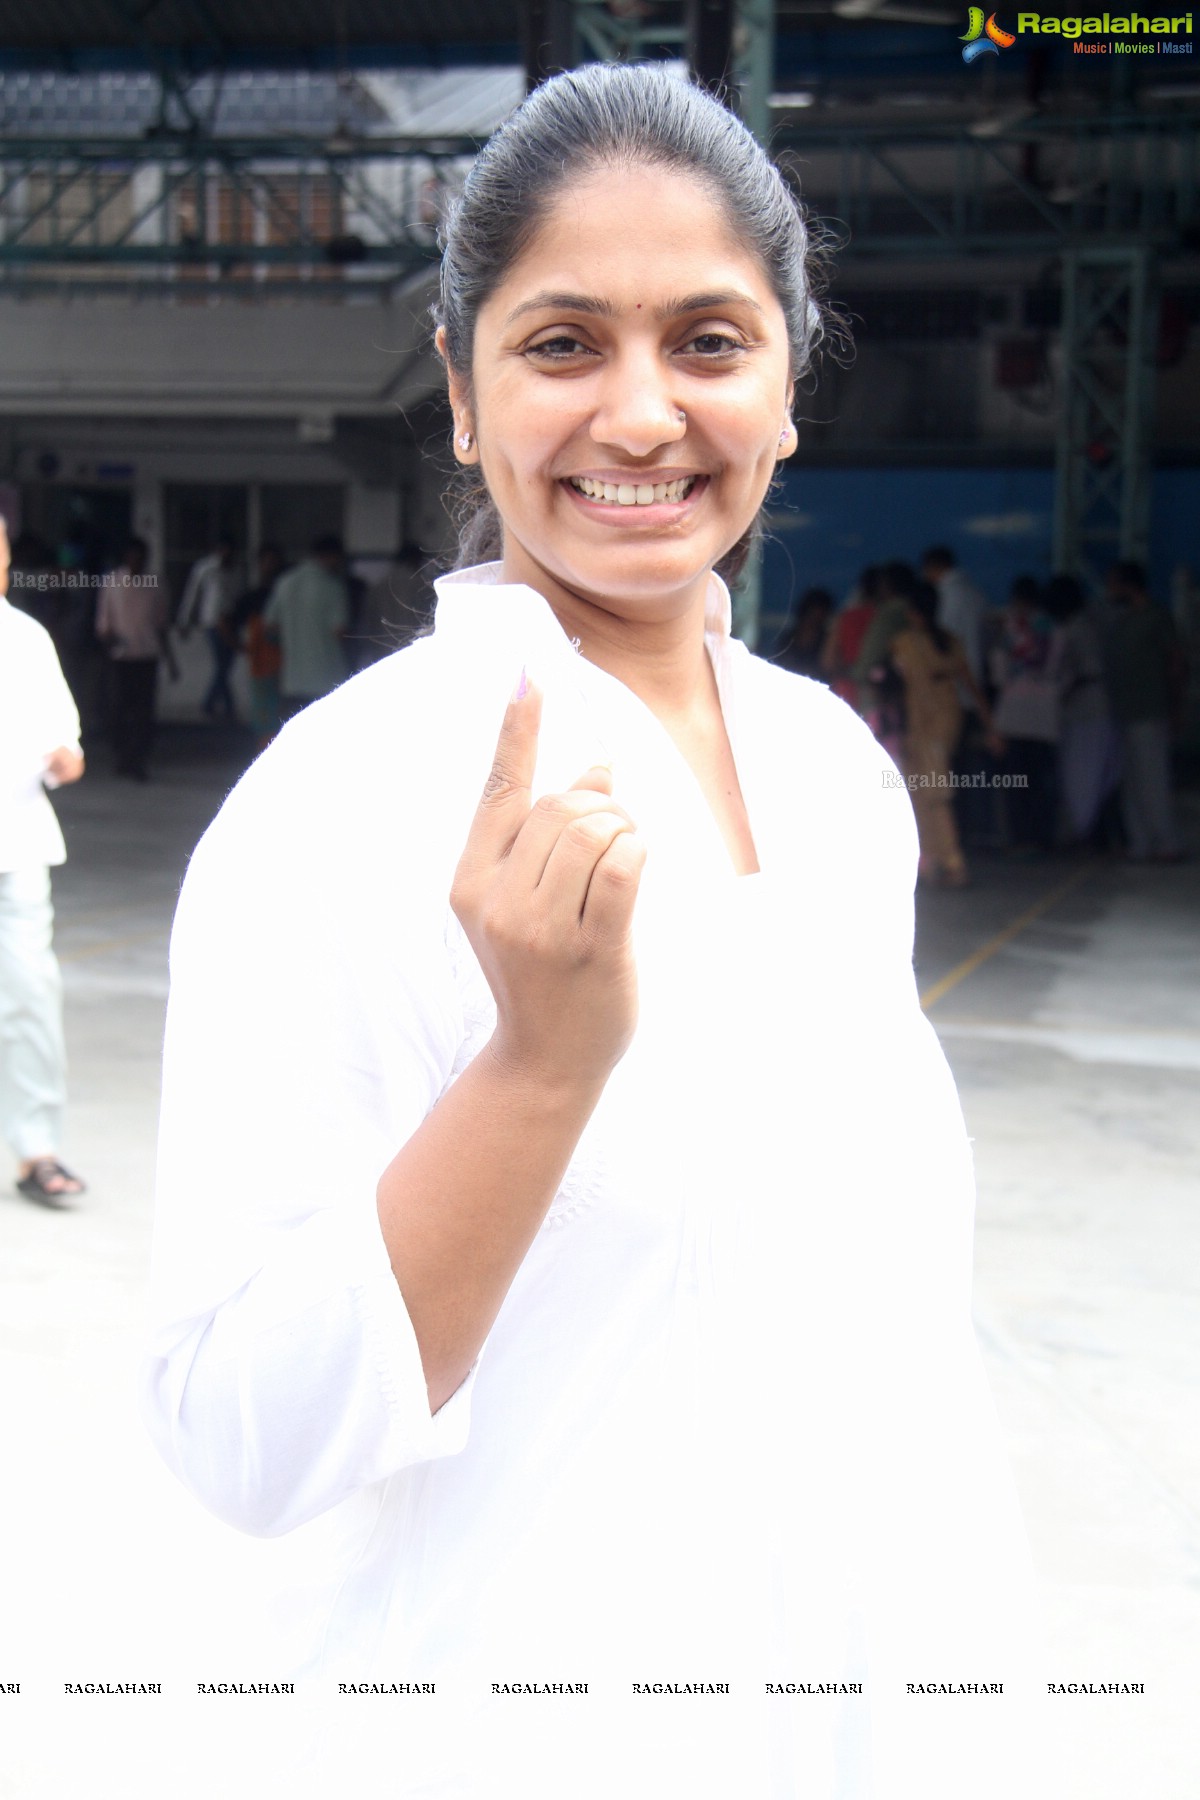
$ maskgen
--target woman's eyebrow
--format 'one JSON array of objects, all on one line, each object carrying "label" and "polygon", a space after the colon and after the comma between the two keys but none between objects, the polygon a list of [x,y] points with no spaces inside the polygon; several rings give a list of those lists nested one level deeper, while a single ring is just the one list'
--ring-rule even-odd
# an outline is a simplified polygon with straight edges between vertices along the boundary
[{"label": "woman's eyebrow", "polygon": [[616,316],[617,309],[611,302],[595,297],[556,291],[539,293],[518,306],[506,317],[505,326],[510,325],[519,318],[533,311],[551,310],[607,317]]},{"label": "woman's eyebrow", "polygon": [[760,316],[765,316],[763,307],[749,295],[738,289],[695,294],[668,302],[666,306],[656,309],[659,317],[666,318],[697,312],[720,310],[730,306],[742,306],[750,309]]},{"label": "woman's eyebrow", "polygon": [[[548,310],[610,318],[619,316],[620,309],[611,301],[597,297],[558,291],[547,291],[534,296],[518,305],[505,319],[505,326],[510,325],[527,313]],[[664,319],[736,305],[746,307],[763,317],[763,308],[749,295],[738,289],[695,294],[672,300],[653,310],[655,318]]]}]

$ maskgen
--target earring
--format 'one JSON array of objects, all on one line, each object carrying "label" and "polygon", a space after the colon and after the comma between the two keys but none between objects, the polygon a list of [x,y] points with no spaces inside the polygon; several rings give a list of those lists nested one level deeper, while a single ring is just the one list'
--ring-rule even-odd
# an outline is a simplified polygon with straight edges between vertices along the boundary
[{"label": "earring", "polygon": [[460,448],[464,453],[469,452],[472,447],[473,441],[472,434],[468,431],[464,431],[458,438],[457,442]]},{"label": "earring", "polygon": [[781,446],[787,441],[790,432],[792,428],[790,420],[782,429],[780,433],[779,442]]}]

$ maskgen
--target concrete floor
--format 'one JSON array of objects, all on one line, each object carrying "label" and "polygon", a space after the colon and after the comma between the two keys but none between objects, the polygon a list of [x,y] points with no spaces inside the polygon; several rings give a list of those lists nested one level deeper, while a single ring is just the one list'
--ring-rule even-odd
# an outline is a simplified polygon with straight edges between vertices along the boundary
[{"label": "concrete floor", "polygon": [[[979,861],[973,890],[922,896],[917,963],[923,992],[944,986],[931,1011],[959,1082],[979,1169],[976,1317],[1014,1462],[1046,1600],[1052,1672],[1058,1680],[1145,1682],[1144,1696],[1062,1698],[1058,1716],[1066,1747],[1063,1800],[1195,1800],[1200,1784],[1194,1688],[1200,1669],[1200,1440],[1193,1397],[1200,1390],[1198,1170],[1200,1166],[1200,963],[1197,928],[1200,864],[1158,871],[1056,860],[1018,865],[995,856]],[[193,1663],[208,1631],[213,1666],[232,1679],[264,1679],[219,1632],[222,1596],[245,1591],[288,1547],[248,1542],[206,1518],[157,1463],[132,1408],[132,1383],[149,1246],[158,1063],[170,914],[188,852],[240,768],[243,740],[228,732],[177,723],[165,735],[155,782],[143,788],[112,781],[100,752],[85,782],[59,799],[72,859],[55,879],[72,1069],[68,1156],[91,1183],[86,1203],[70,1215],[49,1214],[14,1197],[0,1163],[0,1440],[6,1448],[0,1503],[0,1683],[22,1681],[21,1699],[0,1699],[0,1794],[25,1800],[94,1800],[136,1794],[270,1795],[273,1748],[292,1730],[285,1715],[260,1708],[251,1740],[244,1714],[215,1720],[179,1694],[160,1701],[66,1699],[63,1680],[164,1680]],[[998,933],[1049,899],[1022,930],[964,973]]]}]

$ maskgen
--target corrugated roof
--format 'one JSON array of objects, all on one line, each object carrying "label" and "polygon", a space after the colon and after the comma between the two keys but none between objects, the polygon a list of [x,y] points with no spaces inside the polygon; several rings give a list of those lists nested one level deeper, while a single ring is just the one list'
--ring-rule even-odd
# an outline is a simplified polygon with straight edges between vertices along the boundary
[{"label": "corrugated roof", "polygon": [[[280,134],[318,137],[330,135],[340,125],[359,138],[377,134],[486,136],[522,98],[524,78],[517,66],[445,71],[362,70],[340,77],[329,71],[236,71],[222,77],[205,75],[188,85],[188,105],[214,136],[239,137]],[[74,73],[0,69],[0,134],[23,137],[142,136],[158,119],[161,93],[154,75],[130,71]]]}]

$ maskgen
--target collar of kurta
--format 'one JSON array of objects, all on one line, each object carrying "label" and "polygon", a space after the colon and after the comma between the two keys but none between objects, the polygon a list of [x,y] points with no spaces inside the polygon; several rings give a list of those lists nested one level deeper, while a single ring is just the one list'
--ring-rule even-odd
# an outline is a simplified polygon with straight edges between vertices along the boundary
[{"label": "collar of kurta", "polygon": [[[463,570],[438,580],[433,644],[453,660],[455,709],[491,747],[506,701],[523,672],[542,691],[543,703],[533,794],[564,791],[589,765],[620,763],[622,791],[643,828],[654,838],[656,818],[665,810],[671,818],[656,835],[678,846],[690,841],[711,871],[730,870],[728,854],[694,775],[665,728],[645,702],[614,675],[585,659],[543,596],[527,585],[503,581],[500,563]],[[730,635],[730,601],[725,585],[714,575],[709,589],[705,639],[735,757],[741,748],[735,670],[746,661],[745,647]],[[738,769],[753,786],[750,765],[743,757]]]},{"label": "collar of kurta", "polygon": [[[571,643],[548,602],[538,591],[524,584],[503,581],[503,564],[495,562],[453,572],[434,582],[438,600],[434,624],[438,633],[477,628],[480,622],[479,608],[471,603],[471,596],[481,588],[492,589],[497,600],[503,597],[503,609],[508,629],[518,625],[527,642],[556,654]],[[705,635],[719,646],[730,640],[733,613],[728,587],[714,572],[710,577],[705,616]]]}]

